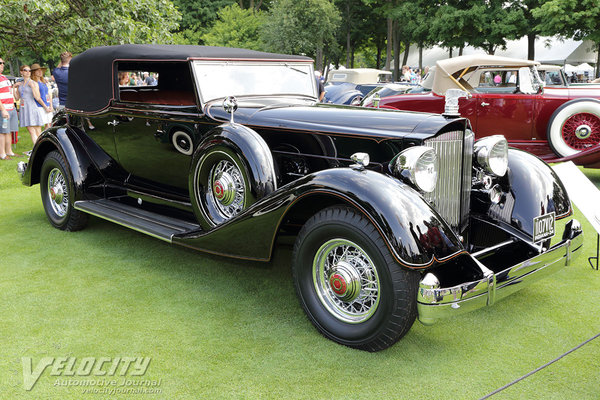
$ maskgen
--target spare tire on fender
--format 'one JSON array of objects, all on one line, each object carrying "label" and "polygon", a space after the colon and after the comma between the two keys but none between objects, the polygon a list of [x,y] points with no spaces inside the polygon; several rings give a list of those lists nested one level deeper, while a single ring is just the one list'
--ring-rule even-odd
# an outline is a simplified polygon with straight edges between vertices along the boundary
[{"label": "spare tire on fender", "polygon": [[273,158],[268,146],[261,136],[253,130],[244,126],[236,124],[224,124],[214,129],[200,144],[194,153],[190,171],[189,186],[191,201],[195,216],[205,230],[209,230],[236,216],[256,202],[276,189],[276,178]]}]

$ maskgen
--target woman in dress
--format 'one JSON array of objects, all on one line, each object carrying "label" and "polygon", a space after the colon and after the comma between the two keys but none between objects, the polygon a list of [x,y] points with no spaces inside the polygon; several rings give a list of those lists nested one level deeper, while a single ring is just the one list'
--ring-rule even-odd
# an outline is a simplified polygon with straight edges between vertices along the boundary
[{"label": "woman in dress", "polygon": [[37,82],[39,87],[40,96],[43,102],[41,106],[38,102],[38,107],[43,119],[45,129],[50,128],[53,115],[52,100],[52,95],[48,88],[47,81],[44,76],[47,69],[42,67],[36,63],[31,66],[31,79]]},{"label": "woman in dress", "polygon": [[[24,65],[19,68],[24,80],[15,85],[16,90],[15,95],[16,100],[20,99],[19,118],[21,127],[26,127],[34,145],[41,132],[41,127],[44,123],[41,112],[39,110],[39,104],[44,104],[40,95],[39,86],[36,82],[31,79],[31,69],[28,65]],[[43,110],[47,111],[51,109],[47,107]]]}]

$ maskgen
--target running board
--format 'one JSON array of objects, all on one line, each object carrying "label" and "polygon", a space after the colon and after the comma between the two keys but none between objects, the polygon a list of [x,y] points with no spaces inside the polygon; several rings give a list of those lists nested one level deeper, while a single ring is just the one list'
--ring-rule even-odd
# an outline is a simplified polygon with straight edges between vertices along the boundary
[{"label": "running board", "polygon": [[174,235],[200,230],[201,226],[193,223],[145,210],[106,199],[95,200],[75,201],[74,208],[81,211],[107,220],[165,241],[171,242]]}]

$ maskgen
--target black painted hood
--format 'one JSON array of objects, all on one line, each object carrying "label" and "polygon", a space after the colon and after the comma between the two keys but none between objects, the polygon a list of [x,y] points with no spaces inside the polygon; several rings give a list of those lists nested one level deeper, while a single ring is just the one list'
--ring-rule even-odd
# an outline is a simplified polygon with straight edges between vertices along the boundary
[{"label": "black painted hood", "polygon": [[[355,135],[365,137],[375,137],[384,139],[397,139],[410,138],[422,140],[433,136],[449,124],[460,121],[464,126],[464,118],[449,118],[436,114],[357,107],[293,101],[288,103],[274,102],[267,100],[238,100],[238,108],[234,115],[234,122],[254,127],[312,132],[325,132],[333,134]],[[205,109],[206,114],[216,120],[223,121],[229,120],[230,115],[225,112],[220,101],[208,105]]]}]

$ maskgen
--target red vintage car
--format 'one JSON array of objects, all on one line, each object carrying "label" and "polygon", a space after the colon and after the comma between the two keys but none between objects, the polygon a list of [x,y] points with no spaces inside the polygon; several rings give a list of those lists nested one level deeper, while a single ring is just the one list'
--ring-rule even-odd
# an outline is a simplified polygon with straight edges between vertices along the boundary
[{"label": "red vintage car", "polygon": [[[380,98],[378,108],[444,113],[445,93],[450,89],[462,89],[467,97],[459,99],[460,116],[469,118],[477,137],[501,134],[507,138],[511,146],[531,152],[548,162],[555,162],[571,160],[577,164],[593,168],[600,168],[600,87],[592,85],[586,86],[572,86],[564,82],[545,86],[537,71],[538,62],[494,56],[479,55],[475,56],[462,56],[439,61],[420,86],[404,94]],[[374,107],[370,102],[366,107]]]}]

